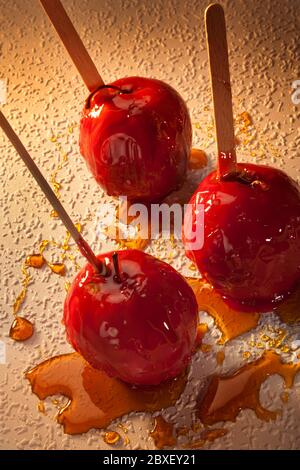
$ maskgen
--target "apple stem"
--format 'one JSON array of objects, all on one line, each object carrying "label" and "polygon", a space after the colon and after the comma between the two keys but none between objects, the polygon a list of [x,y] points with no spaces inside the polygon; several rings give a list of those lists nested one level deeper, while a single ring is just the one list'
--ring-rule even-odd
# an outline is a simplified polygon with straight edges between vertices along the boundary
[{"label": "apple stem", "polygon": [[78,231],[68,214],[50,186],[33,160],[19,138],[14,131],[1,111],[0,112],[0,126],[3,130],[32,175],[44,193],[49,202],[57,213],[72,237],[78,246],[81,253],[94,268],[96,272],[104,276],[108,275],[107,269],[101,261],[96,257],[91,248]]},{"label": "apple stem", "polygon": [[218,176],[223,179],[230,174],[235,174],[237,171],[237,164],[236,157],[232,98],[228,54],[225,17],[223,7],[219,4],[210,4],[205,12],[205,20],[210,70],[211,84],[213,99],[215,123],[216,137],[218,152]]},{"label": "apple stem", "polygon": [[92,98],[98,91],[103,90],[111,91],[112,90],[119,93],[120,94],[128,94],[132,93],[132,90],[125,90],[119,87],[112,85],[108,84],[110,85],[102,85],[97,88],[91,92],[87,99],[85,103],[85,109],[89,109],[90,107],[90,103]]},{"label": "apple stem", "polygon": [[122,281],[121,276],[120,268],[119,263],[118,253],[116,252],[114,252],[112,256],[113,265],[114,267],[115,275],[114,277],[116,281],[120,283]]}]

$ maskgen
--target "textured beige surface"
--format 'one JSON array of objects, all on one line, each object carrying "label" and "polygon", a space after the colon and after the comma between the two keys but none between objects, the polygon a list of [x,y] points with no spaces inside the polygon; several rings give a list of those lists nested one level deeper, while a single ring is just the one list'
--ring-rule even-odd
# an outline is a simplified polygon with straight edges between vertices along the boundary
[{"label": "textured beige surface", "polygon": [[[52,449],[106,448],[98,429],[79,436],[66,436],[54,418],[57,410],[50,399],[46,404],[46,416],[37,410],[37,401],[23,377],[23,371],[52,355],[69,351],[61,322],[65,279],[52,274],[46,269],[33,273],[28,295],[21,314],[35,322],[36,334],[23,345],[10,341],[7,335],[12,318],[12,303],[19,292],[22,278],[20,268],[25,255],[37,250],[39,240],[53,238],[61,242],[65,232],[60,223],[49,217],[49,207],[22,164],[1,133],[0,138],[0,173],[1,189],[0,202],[2,227],[1,244],[1,285],[0,336],[6,347],[6,364],[0,364],[0,448],[19,449],[47,448]],[[37,0],[0,0],[1,30],[0,34],[1,60],[0,79],[7,79],[8,95],[3,110],[49,180],[59,158],[57,143],[50,141],[51,136],[56,135],[63,151],[68,153],[69,161],[59,173],[62,200],[76,220],[85,221],[91,215],[84,227],[84,233],[99,251],[105,249],[107,243],[94,241],[95,215],[100,203],[107,200],[88,172],[78,150],[76,126],[72,134],[68,132],[70,124],[78,121],[80,110],[87,93]],[[203,14],[207,2],[202,0],[65,0],[64,4],[105,80],[111,80],[128,75],[143,75],[163,79],[175,87],[187,101],[193,121],[203,125],[203,129],[194,129],[194,146],[203,147],[207,142],[207,128],[211,123],[212,114],[203,21]],[[256,155],[263,149],[261,161],[282,168],[299,181],[300,106],[293,105],[291,100],[292,82],[300,77],[299,26],[300,0],[229,0],[222,2],[226,8],[235,115],[248,110],[255,124],[254,140],[251,147]],[[294,449],[300,446],[300,379],[299,375],[287,404],[281,403],[282,379],[271,377],[263,386],[262,401],[273,409],[282,408],[282,415],[273,423],[260,422],[251,411],[242,411],[235,423],[225,424],[230,433],[209,446],[213,448],[271,448]],[[164,411],[164,415],[176,422],[186,423],[191,417],[195,389],[215,368],[214,347],[212,354],[196,354],[189,384],[177,407]],[[147,431],[151,428],[151,416],[140,413],[127,416],[121,420],[129,427],[129,447],[154,448]],[[226,358],[221,371],[233,370],[243,363],[242,352],[249,349],[250,333],[229,343],[225,348]],[[182,250],[179,245],[171,264],[188,273]],[[148,250],[163,257],[171,248],[154,245]],[[253,334],[258,337],[264,322],[278,323],[274,316],[266,316]],[[220,333],[212,326],[208,340],[214,344]],[[290,329],[291,341],[299,338],[299,329]],[[67,279],[71,280],[75,271],[69,261]],[[242,148],[243,157],[255,161],[255,156],[246,154]],[[286,355],[286,359],[294,359],[299,351]],[[199,179],[206,173],[199,171],[193,178]],[[213,145],[208,152],[213,163]],[[117,423],[113,423],[109,429],[116,429]],[[57,260],[57,250],[51,251]]]}]

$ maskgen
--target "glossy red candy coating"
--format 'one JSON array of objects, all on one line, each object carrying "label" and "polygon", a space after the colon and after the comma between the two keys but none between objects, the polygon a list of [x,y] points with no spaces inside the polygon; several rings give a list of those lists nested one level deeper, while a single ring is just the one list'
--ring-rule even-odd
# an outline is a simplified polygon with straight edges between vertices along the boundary
[{"label": "glossy red candy coating", "polygon": [[271,310],[291,292],[300,280],[300,194],[298,185],[282,171],[269,167],[250,164],[238,164],[238,170],[240,177],[225,181],[219,180],[216,172],[209,174],[201,183],[192,197],[185,221],[186,236],[184,242],[187,248],[187,240],[192,238],[188,233],[188,217],[192,217],[191,229],[195,231],[195,204],[204,204],[204,245],[202,249],[193,251],[187,250],[187,256],[196,263],[200,272],[221,294],[226,302],[241,310],[266,311]]},{"label": "glossy red candy coating", "polygon": [[[65,300],[64,321],[68,339],[74,348],[93,366],[130,383],[144,385],[157,384],[180,373],[187,366],[195,344],[198,313],[197,303],[193,291],[182,276],[171,266],[139,250],[125,250],[118,253],[122,281],[118,282],[114,277],[114,272],[108,277],[97,276],[89,264],[80,271],[72,285]],[[107,253],[97,257],[103,262],[106,257],[113,272],[112,253]]]},{"label": "glossy red candy coating", "polygon": [[186,104],[177,92],[168,85],[159,80],[136,77],[127,77],[102,87],[89,98],[84,109],[80,125],[80,150],[97,182],[109,195],[116,196],[122,195],[127,196],[130,200],[157,201],[181,186],[185,178],[191,146],[192,136],[191,122]]}]

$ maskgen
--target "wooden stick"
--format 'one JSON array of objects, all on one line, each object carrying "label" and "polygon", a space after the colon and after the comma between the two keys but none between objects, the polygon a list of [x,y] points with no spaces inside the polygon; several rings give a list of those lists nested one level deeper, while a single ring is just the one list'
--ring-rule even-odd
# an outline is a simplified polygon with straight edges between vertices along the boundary
[{"label": "wooden stick", "polygon": [[40,0],[42,5],[69,54],[83,80],[90,92],[94,91],[99,87],[104,85],[104,81],[102,79],[77,32],[74,27],[63,6],[60,0]]},{"label": "wooden stick", "polygon": [[94,268],[98,272],[102,275],[105,268],[103,265],[97,258],[90,247],[80,234],[67,213],[59,200],[46,180],[22,143],[1,111],[0,112],[0,125],[4,132],[35,179],[50,203],[59,216],[74,240],[77,244],[82,254]]},{"label": "wooden stick", "polygon": [[235,142],[233,118],[232,99],[229,68],[227,38],[226,37],[226,28],[224,11],[221,5],[217,4],[210,4],[205,12],[205,17],[207,44],[209,59],[212,92],[213,96],[216,136],[218,152],[218,169],[219,175],[222,179],[227,175],[236,172],[236,163]]}]

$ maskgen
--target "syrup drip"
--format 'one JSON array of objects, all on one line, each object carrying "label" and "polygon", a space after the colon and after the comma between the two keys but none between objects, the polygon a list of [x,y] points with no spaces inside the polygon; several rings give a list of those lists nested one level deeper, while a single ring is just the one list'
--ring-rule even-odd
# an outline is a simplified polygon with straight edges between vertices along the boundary
[{"label": "syrup drip", "polygon": [[285,341],[288,337],[288,331],[284,330],[285,329],[275,327],[271,325],[267,325],[260,333],[259,340],[255,342],[256,341],[250,340],[249,345],[253,348],[266,350],[266,349],[270,350],[274,350],[278,349],[284,353],[290,352],[290,347]]},{"label": "syrup drip", "polygon": [[31,277],[29,274],[25,264],[24,264],[21,269],[23,275],[22,284],[22,289],[20,293],[17,297],[13,305],[13,312],[15,316],[19,311],[25,299],[27,291],[28,286],[31,279]]},{"label": "syrup drip", "polygon": [[197,331],[195,343],[195,351],[197,351],[197,349],[201,348],[201,345],[203,337],[204,337],[208,330],[208,325],[204,323],[200,323],[197,327]]},{"label": "syrup drip", "polygon": [[[39,253],[27,256],[25,261],[21,269],[23,275],[22,284],[22,288],[13,305],[13,312],[16,316],[25,300],[28,287],[31,277],[26,268],[30,268],[41,269],[46,262],[51,269],[55,274],[64,275],[65,268],[62,263],[49,264],[44,257],[43,253],[46,247],[50,244],[57,247],[60,247],[64,250],[70,249],[65,241],[62,246],[53,241],[44,240],[40,245],[39,249]],[[19,341],[27,339],[32,336],[34,329],[33,325],[27,320],[22,317],[16,317],[10,329],[10,337]],[[60,183],[56,180],[58,172],[61,170],[68,160],[68,156],[64,151],[61,144],[58,141],[59,136],[53,136],[49,140],[54,143],[59,153],[59,163],[51,175],[51,183],[54,191],[57,197],[60,198]],[[50,214],[53,218],[57,217],[58,215],[55,210],[52,210]],[[79,268],[74,257],[68,256],[72,260],[76,268]],[[69,134],[73,134],[73,125],[70,125],[68,129]],[[75,224],[79,232],[81,229],[80,224]]]},{"label": "syrup drip", "polygon": [[13,305],[13,312],[15,316],[18,313],[25,299],[29,283],[31,279],[28,269],[30,267],[37,269],[42,268],[46,261],[43,255],[44,251],[49,244],[54,244],[52,245],[58,246],[57,242],[51,242],[47,240],[43,240],[39,247],[39,253],[30,255],[27,256],[21,270],[23,277],[22,282],[22,289],[20,293],[17,297]]},{"label": "syrup drip", "polygon": [[202,150],[194,148],[191,151],[189,163],[189,168],[192,170],[197,169],[201,169],[206,167],[208,161],[206,153]]},{"label": "syrup drip", "polygon": [[[60,192],[61,188],[61,184],[57,180],[58,174],[66,165],[68,161],[68,156],[59,140],[61,136],[59,135],[51,135],[53,136],[49,139],[55,146],[59,156],[57,165],[51,174],[50,178],[50,182],[55,193],[59,200],[61,195]],[[67,136],[69,142],[70,135],[73,134],[74,127],[76,127],[76,124],[70,124],[68,127],[68,131]],[[55,210],[51,210],[50,217],[55,218],[59,218],[58,214]]]},{"label": "syrup drip", "polygon": [[[244,111],[235,117],[236,145],[238,145],[242,152],[246,153],[257,160],[257,161],[265,159],[266,155],[270,155],[277,159],[282,157],[278,150],[272,145],[268,139],[264,139],[260,136],[258,141],[257,136],[262,133],[256,128],[250,115],[247,111]],[[211,110],[205,107],[201,110],[201,114],[205,119],[201,122],[194,122],[193,124],[196,130],[201,130],[201,134],[197,136],[202,138],[201,147],[205,149],[209,148],[215,141],[215,137],[214,133],[215,127],[211,119]],[[241,102],[239,106],[243,106]]]},{"label": "syrup drip", "polygon": [[251,353],[248,351],[244,351],[243,354],[242,353],[244,359],[249,359],[251,357]]},{"label": "syrup drip", "polygon": [[61,276],[65,276],[66,271],[65,269],[65,265],[62,263],[48,263],[48,265],[52,272]]},{"label": "syrup drip", "polygon": [[[249,151],[249,145],[254,139],[255,135],[255,131],[253,131],[253,122],[251,117],[248,112],[245,111],[235,117],[235,127],[237,130],[235,140],[236,138],[236,145],[243,146],[248,146],[248,153]],[[252,154],[250,149],[250,156],[256,156]]]},{"label": "syrup drip", "polygon": [[68,292],[71,286],[71,283],[68,281],[67,280],[64,284],[65,291]]},{"label": "syrup drip", "polygon": [[298,288],[290,297],[275,310],[275,313],[280,317],[281,321],[287,324],[294,324],[300,322],[300,288]]},{"label": "syrup drip", "polygon": [[45,263],[45,261],[44,257],[40,254],[34,254],[27,256],[25,262],[26,266],[31,267],[37,269],[39,269],[43,267]]},{"label": "syrup drip", "polygon": [[[69,243],[71,235],[67,230],[65,237],[62,243],[59,243],[53,240],[43,240],[40,245],[39,251],[42,256],[48,246],[52,246],[62,250],[61,259],[65,260],[66,257],[73,262],[74,265],[77,271],[81,267],[77,263],[75,256],[70,253],[72,247],[71,247]],[[66,269],[64,263],[50,263],[45,259],[49,268],[56,274],[63,276],[65,275]],[[82,227],[80,223],[75,223],[75,226],[78,232],[81,233]]]},{"label": "syrup drip", "polygon": [[211,344],[203,343],[202,343],[200,347],[200,350],[204,353],[208,353],[212,350],[212,346]]},{"label": "syrup drip", "polygon": [[225,355],[224,351],[217,351],[216,356],[216,361],[218,365],[222,365],[225,359]]},{"label": "syrup drip", "polygon": [[113,378],[108,377],[104,372],[94,369],[77,353],[72,353],[51,358],[26,373],[26,377],[30,382],[34,393],[42,400],[51,395],[62,394],[69,398],[68,404],[60,410],[57,419],[59,423],[63,425],[65,433],[74,434],[86,432],[92,428],[105,428],[115,419],[133,411],[144,411],[153,412],[174,405],[185,388],[187,377],[186,373],[172,380],[167,381],[156,387],[137,388]]},{"label": "syrup drip", "polygon": [[[70,238],[71,236],[69,231],[66,231],[66,233],[65,237],[61,246],[64,251],[69,251],[70,247],[69,244]],[[78,232],[80,233],[80,230],[81,226],[78,230],[78,223],[76,226]]]},{"label": "syrup drip", "polygon": [[197,270],[197,268],[195,264],[193,263],[191,263],[188,268],[189,268],[190,271],[196,272]]},{"label": "syrup drip", "polygon": [[28,339],[33,335],[34,329],[34,325],[28,320],[22,317],[18,316],[16,316],[11,326],[9,333],[9,337],[14,340],[17,341],[24,341]]},{"label": "syrup drip", "polygon": [[205,323],[200,323],[197,327],[197,337],[200,336],[201,338],[202,339],[204,335],[208,332],[208,325]]},{"label": "syrup drip", "polygon": [[282,156],[274,146],[270,142],[270,140],[264,139],[260,136],[259,141],[256,136],[261,132],[256,128],[250,115],[247,110],[236,116],[235,123],[235,127],[237,130],[237,135],[239,139],[239,147],[248,154],[252,157],[255,157],[257,161],[265,159],[265,155],[271,155],[275,158],[282,158]]},{"label": "syrup drip", "polygon": [[263,382],[272,374],[279,374],[284,380],[286,388],[291,388],[296,374],[300,369],[300,363],[296,364],[285,364],[281,362],[280,356],[271,351],[266,351],[261,358],[244,366],[238,370],[232,375],[228,376],[213,376],[204,397],[198,400],[197,408],[198,408],[197,414],[203,423],[207,425],[213,424],[222,421],[235,421],[237,416],[242,409],[252,409],[258,418],[267,421],[276,419],[279,411],[271,411],[262,407],[259,398],[260,389]]},{"label": "syrup drip", "polygon": [[45,409],[45,405],[43,401],[40,401],[38,404],[38,411],[41,413],[45,414],[46,410]]},{"label": "syrup drip", "polygon": [[236,117],[236,122],[239,126],[239,133],[246,133],[248,130],[253,124],[252,118],[248,112],[244,111]]},{"label": "syrup drip", "polygon": [[[44,256],[44,252],[49,245],[63,250],[63,254],[71,248],[69,244],[70,236],[68,231],[62,244],[60,244],[52,240],[43,240],[39,246],[39,253],[35,253],[27,256],[21,270],[23,275],[22,284],[22,289],[13,304],[13,314],[16,316],[25,300],[29,284],[31,280],[31,277],[28,271],[28,268],[41,269],[45,264],[56,274],[64,276],[66,269],[64,263],[49,263]],[[22,341],[27,339],[32,336],[34,329],[33,325],[27,320],[25,321],[24,317],[16,317],[11,327],[10,333],[10,337],[18,341]],[[69,254],[68,258],[72,260],[76,268],[78,268],[75,257]],[[75,225],[78,231],[81,232],[81,224],[77,223]],[[29,323],[31,326],[31,334],[29,334]],[[69,285],[65,282],[65,289]],[[18,339],[20,337],[23,339]]]},{"label": "syrup drip", "polygon": [[31,277],[28,271],[28,268],[31,267],[39,269],[44,265],[45,261],[42,254],[33,254],[26,257],[25,261],[21,269],[23,275],[22,284],[22,289],[15,301],[13,305],[13,313],[15,317],[11,326],[9,333],[10,338],[16,341],[24,341],[28,339],[33,335],[34,331],[34,325],[28,320],[23,317],[17,316],[20,309],[25,300],[26,295],[29,283],[30,283]]},{"label": "syrup drip", "polygon": [[115,431],[109,431],[105,433],[103,437],[104,442],[109,445],[115,445],[120,441],[121,437],[119,433]]},{"label": "syrup drip", "polygon": [[201,134],[197,137],[206,138],[200,143],[201,148],[205,150],[206,149],[212,145],[215,141],[215,128],[214,123],[211,117],[211,110],[206,107],[205,106],[202,110],[202,115],[206,115],[205,117],[210,121],[209,123],[205,122],[194,122],[193,124],[196,130],[201,130]]},{"label": "syrup drip", "polygon": [[187,278],[188,283],[192,288],[195,294],[198,304],[200,310],[205,311],[213,317],[217,326],[221,331],[222,335],[218,343],[223,344],[236,337],[256,327],[259,319],[259,314],[245,312],[241,312],[234,310],[226,304],[224,302],[221,296],[207,283],[203,279]]},{"label": "syrup drip", "polygon": [[174,426],[166,421],[162,416],[155,417],[155,422],[153,430],[148,434],[153,438],[156,448],[161,449],[168,447],[172,447],[176,445],[176,439],[174,435]]},{"label": "syrup drip", "polygon": [[120,423],[118,424],[118,428],[122,431],[124,435],[123,436],[124,445],[126,446],[129,445],[130,441],[128,435],[128,429],[124,424]]}]

